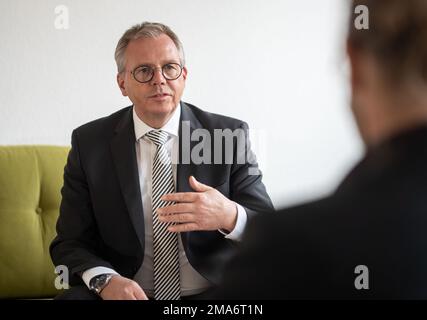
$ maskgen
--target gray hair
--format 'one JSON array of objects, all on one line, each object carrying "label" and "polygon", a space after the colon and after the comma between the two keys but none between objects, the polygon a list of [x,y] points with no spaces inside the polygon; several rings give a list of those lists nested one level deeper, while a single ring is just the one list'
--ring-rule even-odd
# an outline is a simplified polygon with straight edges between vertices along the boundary
[{"label": "gray hair", "polygon": [[140,38],[155,38],[163,34],[167,35],[171,38],[178,50],[180,58],[180,62],[182,66],[185,66],[185,61],[184,52],[182,44],[176,34],[167,26],[163,24],[159,23],[144,22],[144,23],[134,25],[124,33],[118,42],[115,52],[115,58],[119,74],[124,71],[125,63],[125,52],[128,45],[130,41],[139,39]]}]

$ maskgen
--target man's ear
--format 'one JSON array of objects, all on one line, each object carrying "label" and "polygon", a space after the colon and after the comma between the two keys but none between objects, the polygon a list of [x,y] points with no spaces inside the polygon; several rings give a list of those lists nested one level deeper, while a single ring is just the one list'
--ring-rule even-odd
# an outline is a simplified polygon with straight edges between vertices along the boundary
[{"label": "man's ear", "polygon": [[183,67],[182,73],[184,81],[185,80],[186,80],[188,72],[187,68],[185,67]]},{"label": "man's ear", "polygon": [[118,85],[121,91],[123,96],[128,96],[124,83],[125,83],[124,75],[123,71],[122,73],[118,73],[116,78],[117,80]]}]

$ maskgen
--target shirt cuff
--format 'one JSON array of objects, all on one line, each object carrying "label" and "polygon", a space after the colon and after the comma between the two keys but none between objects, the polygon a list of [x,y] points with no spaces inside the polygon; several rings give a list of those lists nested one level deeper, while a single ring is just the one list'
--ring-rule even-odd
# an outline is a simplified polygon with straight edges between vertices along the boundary
[{"label": "shirt cuff", "polygon": [[224,235],[226,239],[229,239],[235,241],[241,241],[247,222],[247,215],[246,211],[242,206],[237,203],[235,203],[237,208],[237,217],[236,224],[233,230],[229,233],[227,233],[222,230],[217,230],[220,232]]},{"label": "shirt cuff", "polygon": [[92,278],[99,275],[108,273],[110,274],[114,274],[119,275],[116,271],[110,268],[104,267],[93,267],[95,268],[91,268],[83,272],[82,277],[83,280],[87,287],[90,289],[89,283]]}]

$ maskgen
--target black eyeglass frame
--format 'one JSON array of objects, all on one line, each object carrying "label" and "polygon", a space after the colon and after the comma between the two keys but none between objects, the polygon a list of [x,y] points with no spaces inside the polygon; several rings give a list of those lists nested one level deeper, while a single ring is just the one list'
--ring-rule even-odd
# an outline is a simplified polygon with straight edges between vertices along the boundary
[{"label": "black eyeglass frame", "polygon": [[[154,67],[147,65],[139,65],[131,71],[130,72],[135,80],[140,83],[147,83],[151,81],[154,77],[155,71],[160,67]],[[178,79],[182,74],[182,71],[184,67],[178,63],[167,63],[161,67],[162,74],[165,79],[170,81]],[[135,76],[135,72],[138,71],[136,70],[143,67],[147,68],[151,68],[152,72],[150,79],[143,81],[138,80]],[[171,65],[178,66],[180,71],[177,77],[173,78],[170,78],[165,75],[164,69],[166,66],[170,66]]]}]

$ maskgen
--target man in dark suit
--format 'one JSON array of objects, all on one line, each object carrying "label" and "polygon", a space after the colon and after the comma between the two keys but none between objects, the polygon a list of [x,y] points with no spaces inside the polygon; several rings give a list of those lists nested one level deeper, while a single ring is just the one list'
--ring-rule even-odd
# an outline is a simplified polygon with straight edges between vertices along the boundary
[{"label": "man in dark suit", "polygon": [[[57,225],[57,236],[49,247],[54,265],[64,265],[69,268],[71,288],[58,298],[65,299],[174,299],[199,297],[218,283],[225,264],[234,253],[248,220],[258,212],[272,211],[272,204],[262,183],[254,156],[250,148],[247,125],[242,121],[206,112],[181,100],[187,74],[182,46],[178,38],[167,26],[156,23],[144,23],[127,30],[118,43],[115,56],[118,68],[117,81],[123,95],[129,97],[133,105],[104,118],[88,123],[73,131],[72,146],[65,169],[60,214]],[[223,129],[227,129],[220,141],[210,141]],[[231,139],[222,144],[232,132]]]},{"label": "man in dark suit", "polygon": [[241,254],[236,257],[226,269],[223,284],[216,293],[215,298],[273,299],[427,299],[427,293],[427,107],[427,44],[427,6],[424,0],[399,1],[366,0],[352,2],[351,13],[369,10],[369,29],[357,29],[351,18],[348,52],[351,65],[352,109],[362,137],[367,147],[366,155],[341,184],[334,194],[324,199],[282,210],[276,214],[256,217],[248,227]]}]

